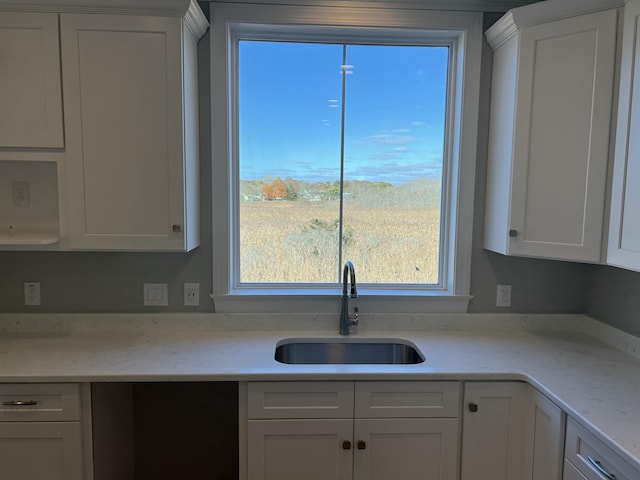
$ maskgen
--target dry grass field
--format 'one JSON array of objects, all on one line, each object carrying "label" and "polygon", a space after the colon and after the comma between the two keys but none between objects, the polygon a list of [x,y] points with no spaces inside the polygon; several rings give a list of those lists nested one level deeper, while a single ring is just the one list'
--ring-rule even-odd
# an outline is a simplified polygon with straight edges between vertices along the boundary
[{"label": "dry grass field", "polygon": [[[241,283],[259,283],[266,282],[335,283],[339,280],[338,248],[339,201],[249,201],[241,202],[240,220],[241,258]],[[364,206],[360,203],[347,201],[345,207],[345,224],[343,240],[343,261],[352,260],[356,268],[359,283],[438,283],[438,254],[440,214],[439,208],[386,206],[381,202],[376,206]]]}]

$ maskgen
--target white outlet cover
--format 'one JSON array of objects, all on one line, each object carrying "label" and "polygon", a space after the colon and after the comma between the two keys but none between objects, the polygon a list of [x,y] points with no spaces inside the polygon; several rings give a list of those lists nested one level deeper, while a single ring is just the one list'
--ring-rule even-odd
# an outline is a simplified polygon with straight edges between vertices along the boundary
[{"label": "white outlet cover", "polygon": [[511,289],[512,289],[511,285],[497,285],[497,289],[496,304],[497,307],[511,307]]},{"label": "white outlet cover", "polygon": [[36,282],[24,282],[24,295],[25,305],[33,306],[37,306],[41,305],[40,292],[40,283]]},{"label": "white outlet cover", "polygon": [[143,283],[143,302],[144,306],[168,306],[168,287],[166,283]]},{"label": "white outlet cover", "polygon": [[199,306],[199,291],[200,283],[184,283],[184,306]]}]

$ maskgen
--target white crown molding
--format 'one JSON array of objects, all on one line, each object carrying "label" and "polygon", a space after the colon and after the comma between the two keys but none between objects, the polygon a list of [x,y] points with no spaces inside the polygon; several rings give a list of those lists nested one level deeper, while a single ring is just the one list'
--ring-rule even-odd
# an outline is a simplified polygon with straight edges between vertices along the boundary
[{"label": "white crown molding", "polygon": [[504,12],[510,9],[532,3],[539,0],[211,0],[211,3],[240,4],[270,4],[303,6],[344,7],[356,8],[365,7],[370,8],[374,7],[386,8],[433,10],[486,12]]},{"label": "white crown molding", "polygon": [[198,4],[193,0],[0,0],[0,11],[50,12],[55,13],[76,13],[109,14],[150,15],[159,16],[184,17],[193,4]]},{"label": "white crown molding", "polygon": [[198,41],[206,32],[209,26],[207,19],[195,0],[191,0],[188,8],[184,16],[186,27],[190,30]]},{"label": "white crown molding", "polygon": [[485,32],[486,40],[494,50],[512,37],[520,29],[542,23],[558,20],[565,18],[624,6],[626,0],[548,0],[510,10]]}]

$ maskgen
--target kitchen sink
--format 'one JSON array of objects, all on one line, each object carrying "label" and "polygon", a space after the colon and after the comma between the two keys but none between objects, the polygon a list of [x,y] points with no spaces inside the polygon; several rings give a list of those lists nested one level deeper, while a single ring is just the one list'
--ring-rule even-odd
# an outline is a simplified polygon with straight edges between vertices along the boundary
[{"label": "kitchen sink", "polygon": [[407,341],[395,339],[287,339],[278,343],[275,353],[275,360],[281,363],[290,364],[382,364],[399,365],[418,364],[424,362],[424,357],[416,347]]}]

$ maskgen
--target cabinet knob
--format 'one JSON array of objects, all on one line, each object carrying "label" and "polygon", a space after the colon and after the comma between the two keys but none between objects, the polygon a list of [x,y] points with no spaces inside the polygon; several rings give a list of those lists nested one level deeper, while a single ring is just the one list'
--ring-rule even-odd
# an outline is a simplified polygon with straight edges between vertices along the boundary
[{"label": "cabinet knob", "polygon": [[478,405],[474,403],[469,403],[468,407],[470,412],[477,412],[478,410]]},{"label": "cabinet knob", "polygon": [[514,229],[510,229],[508,233],[510,238],[511,236],[512,238],[517,237],[518,233],[518,231]]},{"label": "cabinet knob", "polygon": [[362,440],[359,440],[357,443],[357,447],[359,450],[363,450],[366,449],[366,442]]},{"label": "cabinet knob", "polygon": [[180,233],[181,231],[181,225],[179,224],[173,224],[172,227],[172,232],[176,233]]},{"label": "cabinet knob", "polygon": [[351,449],[351,442],[347,440],[344,440],[342,444],[342,448],[345,450],[347,450]]}]

